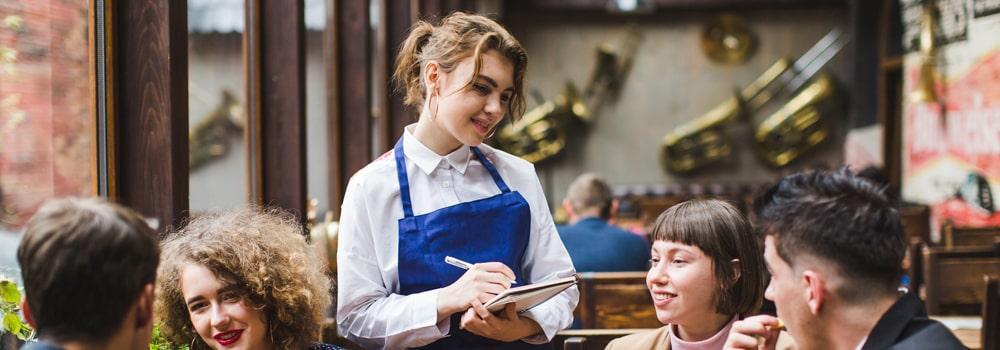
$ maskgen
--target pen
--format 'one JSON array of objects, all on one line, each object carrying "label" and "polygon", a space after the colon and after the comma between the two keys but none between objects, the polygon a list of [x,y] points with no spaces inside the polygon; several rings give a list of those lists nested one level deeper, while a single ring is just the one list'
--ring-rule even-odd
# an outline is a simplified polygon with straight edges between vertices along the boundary
[{"label": "pen", "polygon": [[[467,270],[473,267],[473,265],[469,263],[459,259],[449,256],[445,256],[445,262],[451,265]],[[511,279],[511,284],[516,284],[515,280]]]}]

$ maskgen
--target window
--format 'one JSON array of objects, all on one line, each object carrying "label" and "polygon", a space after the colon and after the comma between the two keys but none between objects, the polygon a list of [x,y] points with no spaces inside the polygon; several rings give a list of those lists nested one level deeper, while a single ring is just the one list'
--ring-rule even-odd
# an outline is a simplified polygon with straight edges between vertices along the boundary
[{"label": "window", "polygon": [[89,36],[89,0],[5,0],[0,3],[0,274],[6,274],[5,269],[16,268],[15,252],[19,237],[16,233],[46,200],[57,197],[95,195],[96,150],[95,146],[96,120],[92,111],[90,59],[93,49]]}]

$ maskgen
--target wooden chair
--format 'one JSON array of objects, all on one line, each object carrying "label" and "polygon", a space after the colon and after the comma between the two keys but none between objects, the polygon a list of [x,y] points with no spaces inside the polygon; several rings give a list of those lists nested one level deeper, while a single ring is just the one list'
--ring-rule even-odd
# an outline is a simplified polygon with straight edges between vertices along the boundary
[{"label": "wooden chair", "polygon": [[924,273],[923,268],[923,249],[927,244],[920,239],[911,237],[908,243],[906,257],[904,260],[904,271],[910,278],[908,290],[919,292],[923,284],[923,277]]},{"label": "wooden chair", "polygon": [[930,208],[925,205],[908,205],[900,208],[899,213],[904,234],[907,242],[918,239],[924,242],[930,242]]},{"label": "wooden chair", "polygon": [[1000,350],[1000,276],[985,276],[985,298],[982,309],[982,315],[983,321],[981,331],[981,341],[982,349],[987,350]]},{"label": "wooden chair", "polygon": [[581,279],[578,286],[580,291],[580,302],[575,311],[575,317],[580,320],[581,328],[589,329],[657,328],[663,325],[657,320],[651,297],[646,286],[645,280],[646,272],[642,271],[634,272],[586,272],[581,274]]},{"label": "wooden chair", "polygon": [[948,221],[942,227],[942,234],[945,247],[976,246],[991,246],[1000,240],[1000,227],[996,226],[990,227],[956,227],[952,222]]},{"label": "wooden chair", "polygon": [[646,331],[650,329],[575,329],[573,330],[566,330],[558,332],[553,339],[553,349],[576,350],[604,350],[608,343],[614,339],[638,332]]},{"label": "wooden chair", "polygon": [[1000,275],[1000,249],[991,245],[990,247],[955,247],[950,249],[942,247],[923,247],[923,294],[928,314],[935,315],[953,314],[972,315],[978,314],[985,298],[984,290],[981,286],[983,275],[994,276]]}]

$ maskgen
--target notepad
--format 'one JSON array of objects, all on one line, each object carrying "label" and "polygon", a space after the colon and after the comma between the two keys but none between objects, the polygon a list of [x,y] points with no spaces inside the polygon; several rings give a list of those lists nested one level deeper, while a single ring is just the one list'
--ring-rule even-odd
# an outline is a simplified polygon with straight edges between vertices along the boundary
[{"label": "notepad", "polygon": [[571,286],[576,284],[578,280],[578,276],[573,276],[556,279],[508,289],[498,295],[483,305],[491,312],[497,312],[502,310],[506,304],[512,303],[516,303],[516,311],[521,312],[530,309],[553,297]]}]

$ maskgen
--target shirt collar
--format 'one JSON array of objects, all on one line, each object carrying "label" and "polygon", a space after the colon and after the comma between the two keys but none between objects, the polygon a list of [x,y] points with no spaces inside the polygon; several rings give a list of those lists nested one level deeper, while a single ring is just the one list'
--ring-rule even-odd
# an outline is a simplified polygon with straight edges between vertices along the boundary
[{"label": "shirt collar", "polygon": [[444,156],[439,155],[419,141],[412,133],[416,124],[411,124],[404,129],[403,137],[404,155],[416,164],[425,174],[429,175],[444,162],[457,170],[460,174],[464,174],[471,159],[472,153],[469,147],[463,146]]}]

